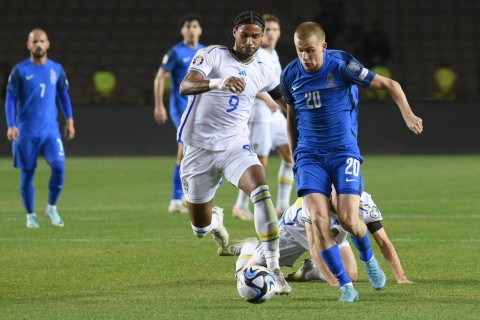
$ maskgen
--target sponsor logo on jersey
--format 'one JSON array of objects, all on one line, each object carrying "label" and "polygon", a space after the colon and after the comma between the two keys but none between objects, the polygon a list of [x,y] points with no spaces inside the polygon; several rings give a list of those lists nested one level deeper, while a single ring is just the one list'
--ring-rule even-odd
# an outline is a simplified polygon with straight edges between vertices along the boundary
[{"label": "sponsor logo on jersey", "polygon": [[199,66],[203,64],[204,60],[203,56],[197,56],[193,59],[192,64],[195,66]]},{"label": "sponsor logo on jersey", "polygon": [[246,70],[241,70],[243,71],[239,72],[240,77],[241,76],[245,76],[246,78],[247,75]]},{"label": "sponsor logo on jersey", "polygon": [[188,63],[191,59],[190,55],[189,57],[185,57],[182,59],[184,63]]},{"label": "sponsor logo on jersey", "polygon": [[34,77],[34,76],[32,73],[31,75],[27,75],[25,78],[27,81],[33,79]]}]

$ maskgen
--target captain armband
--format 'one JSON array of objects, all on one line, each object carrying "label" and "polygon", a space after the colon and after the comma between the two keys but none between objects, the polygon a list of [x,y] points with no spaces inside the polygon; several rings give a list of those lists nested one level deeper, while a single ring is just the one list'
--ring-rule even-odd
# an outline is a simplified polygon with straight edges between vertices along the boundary
[{"label": "captain armband", "polygon": [[212,90],[223,90],[223,86],[226,80],[226,78],[216,78],[214,79],[210,79],[209,82],[209,88]]}]

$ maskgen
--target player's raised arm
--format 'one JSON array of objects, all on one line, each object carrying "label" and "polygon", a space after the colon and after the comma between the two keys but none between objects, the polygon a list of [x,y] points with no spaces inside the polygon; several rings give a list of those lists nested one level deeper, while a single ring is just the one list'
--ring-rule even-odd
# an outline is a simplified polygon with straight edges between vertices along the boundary
[{"label": "player's raised arm", "polygon": [[423,129],[423,123],[422,119],[416,116],[411,109],[404,92],[400,85],[397,81],[391,79],[377,74],[372,81],[369,88],[378,89],[385,89],[389,94],[399,108],[406,123],[408,128],[416,134],[418,135],[422,133]]}]

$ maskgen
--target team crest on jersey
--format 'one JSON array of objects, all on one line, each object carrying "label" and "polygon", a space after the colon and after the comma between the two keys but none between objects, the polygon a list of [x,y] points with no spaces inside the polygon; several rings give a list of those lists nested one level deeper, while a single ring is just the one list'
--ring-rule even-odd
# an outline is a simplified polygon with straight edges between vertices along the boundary
[{"label": "team crest on jersey", "polygon": [[357,62],[352,60],[352,61],[349,62],[348,67],[352,72],[358,72],[360,70],[360,66]]},{"label": "team crest on jersey", "polygon": [[203,64],[204,60],[203,56],[197,56],[193,59],[192,64],[195,66],[201,66],[199,65]]},{"label": "team crest on jersey", "polygon": [[334,228],[331,229],[331,232],[333,236],[334,237],[338,236],[339,232],[340,233],[339,229],[334,227]]},{"label": "team crest on jersey", "polygon": [[55,85],[57,81],[57,76],[56,72],[52,69],[50,69],[50,80],[51,84]]},{"label": "team crest on jersey", "polygon": [[326,87],[329,88],[337,87],[336,86],[335,79],[331,73],[328,73],[327,78],[327,83]]}]

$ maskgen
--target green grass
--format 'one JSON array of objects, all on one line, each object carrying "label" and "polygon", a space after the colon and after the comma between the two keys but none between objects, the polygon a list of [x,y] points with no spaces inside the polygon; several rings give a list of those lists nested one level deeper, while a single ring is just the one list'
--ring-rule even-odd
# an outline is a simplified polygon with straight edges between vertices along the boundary
[{"label": "green grass", "polygon": [[[397,249],[407,274],[415,285],[398,285],[376,247],[376,253],[387,274],[387,287],[381,291],[371,289],[363,269],[359,270],[359,281],[357,285],[361,301],[354,304],[339,304],[339,291],[323,283],[292,283],[293,291],[290,296],[277,297],[262,305],[252,305],[242,301],[237,292],[233,274],[235,258],[217,256],[214,242],[210,237],[200,240],[193,236],[187,215],[171,215],[166,212],[170,195],[170,179],[174,158],[68,158],[65,188],[59,203],[59,210],[65,222],[65,228],[52,227],[42,213],[47,200],[48,168],[41,159],[36,176],[36,210],[40,217],[41,229],[27,230],[18,188],[19,172],[11,167],[11,159],[0,159],[0,319],[320,319],[324,318],[337,319],[475,319],[479,318],[480,208],[480,156],[391,157],[367,156],[363,168],[366,186],[383,213],[385,227]],[[253,223],[233,219],[229,213],[236,197],[236,190],[226,182],[217,193],[215,204],[225,207],[225,222],[233,239],[255,235]],[[272,158],[268,173],[274,196],[278,159]],[[294,269],[284,267],[283,272],[288,273]]]}]

